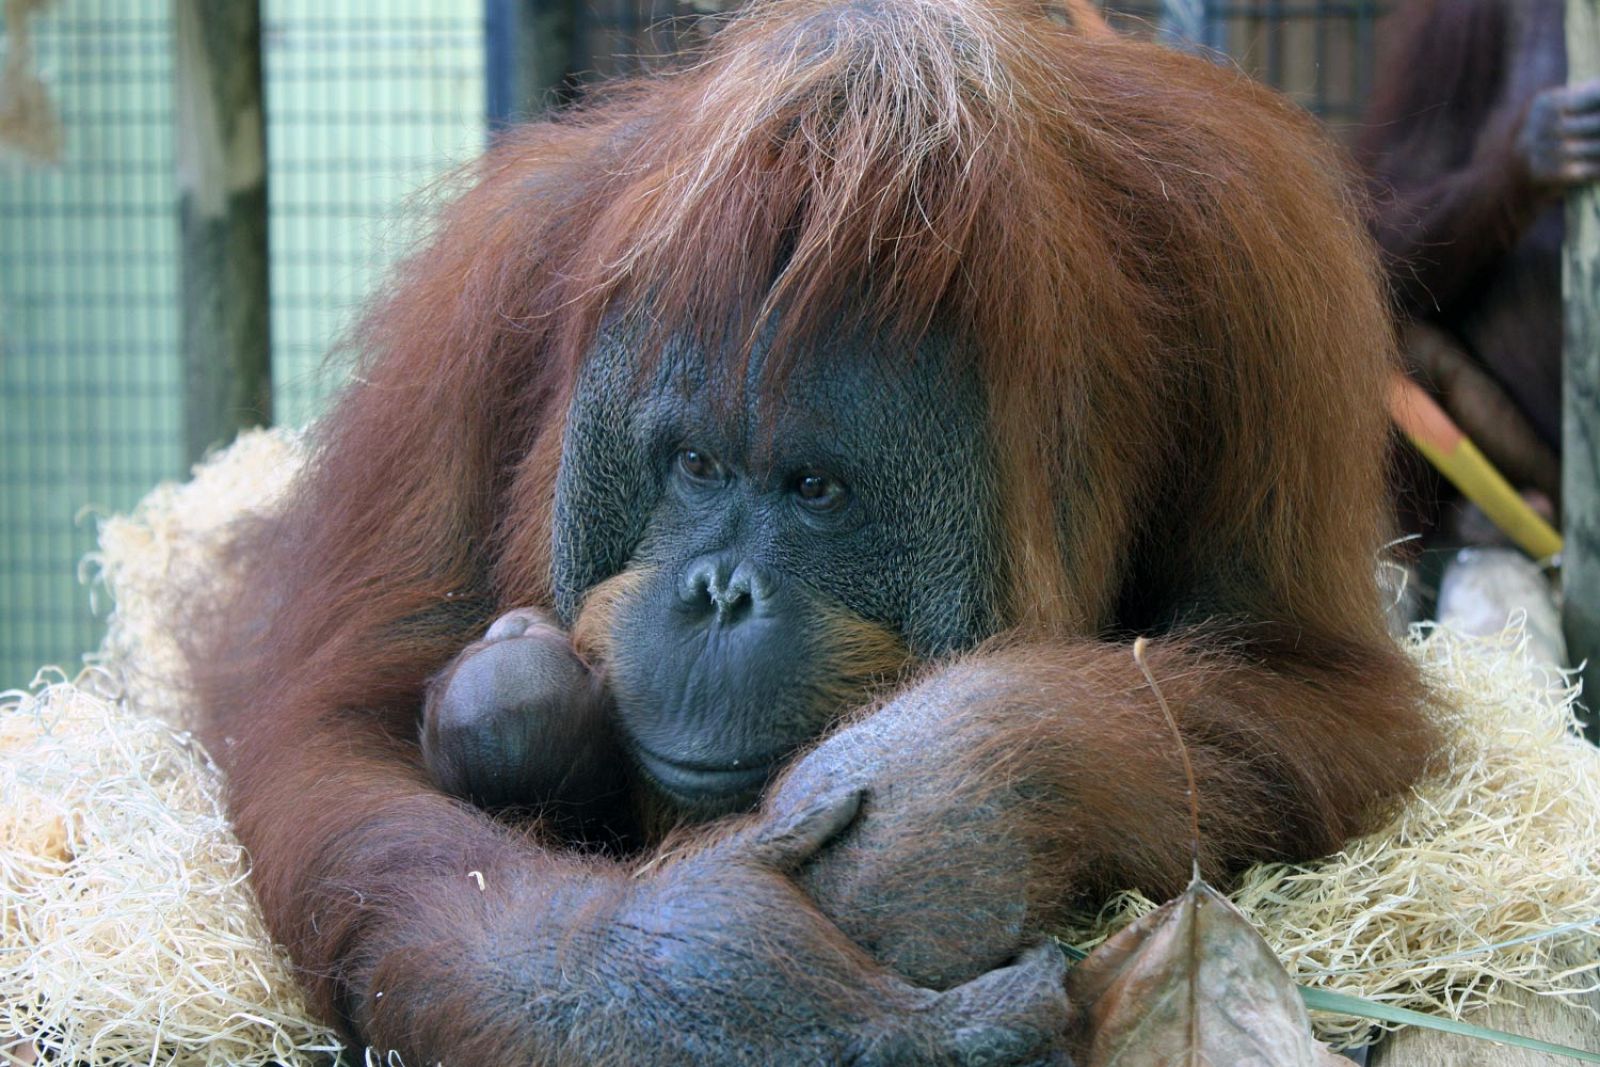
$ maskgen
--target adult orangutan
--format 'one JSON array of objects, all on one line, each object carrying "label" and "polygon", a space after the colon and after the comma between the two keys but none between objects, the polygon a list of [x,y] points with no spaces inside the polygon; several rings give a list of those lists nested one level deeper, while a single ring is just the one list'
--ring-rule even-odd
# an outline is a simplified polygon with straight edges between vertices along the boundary
[{"label": "adult orangutan", "polygon": [[1562,199],[1568,188],[1600,178],[1600,80],[1567,88],[1562,0],[1408,0],[1385,26],[1389,40],[1357,150],[1378,185],[1373,230],[1387,253],[1402,316],[1409,322],[1406,350],[1412,372],[1435,391],[1447,408],[1516,485],[1560,499],[1561,323],[1560,256],[1563,233]]},{"label": "adult orangutan", "polygon": [[[293,954],[314,1004],[349,1035],[419,1063],[1062,1063],[1070,1023],[1058,951],[1038,939],[1070,907],[1127,884],[1158,894],[1181,887],[1191,866],[1181,756],[1128,648],[1141,633],[1196,768],[1206,870],[1330,851],[1417,776],[1432,750],[1416,678],[1386,635],[1373,575],[1382,527],[1389,325],[1377,269],[1333,152],[1302,113],[1234,72],[1157,47],[1078,33],[1022,0],[782,0],[732,21],[699,63],[508,138],[367,319],[356,382],[324,424],[315,464],[288,508],[240,537],[257,596],[236,598],[203,651],[214,744],[269,927]],[[488,801],[565,800],[584,818],[495,818],[432,785],[429,767],[456,791]],[[649,784],[642,824],[611,793],[636,776]],[[711,820],[657,839],[658,814]],[[575,773],[550,773],[553,744]]]}]

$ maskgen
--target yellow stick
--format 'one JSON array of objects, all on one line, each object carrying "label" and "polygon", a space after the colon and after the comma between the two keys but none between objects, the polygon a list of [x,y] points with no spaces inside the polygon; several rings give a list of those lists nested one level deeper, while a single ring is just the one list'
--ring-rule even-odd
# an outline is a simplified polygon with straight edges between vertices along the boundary
[{"label": "yellow stick", "polygon": [[1403,374],[1396,373],[1391,392],[1391,413],[1394,421],[1424,456],[1469,499],[1479,506],[1511,540],[1536,560],[1544,561],[1562,551],[1562,537],[1523,500],[1450,418],[1422,388]]}]

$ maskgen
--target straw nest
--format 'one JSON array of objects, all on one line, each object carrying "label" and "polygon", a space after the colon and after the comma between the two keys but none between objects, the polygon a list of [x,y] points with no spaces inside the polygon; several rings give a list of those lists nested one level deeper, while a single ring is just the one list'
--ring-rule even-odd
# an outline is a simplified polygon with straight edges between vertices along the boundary
[{"label": "straw nest", "polygon": [[[194,482],[157,488],[132,515],[103,524],[97,574],[115,601],[108,640],[91,667],[75,680],[49,676],[0,700],[0,1060],[43,1052],[53,1061],[91,1065],[155,1062],[183,1065],[324,1063],[337,1042],[326,1028],[308,1018],[283,955],[269,943],[245,881],[246,858],[224,821],[218,773],[186,730],[195,713],[184,691],[173,630],[183,611],[172,592],[197,574],[225,584],[216,549],[229,519],[277,500],[303,458],[303,445],[289,434],[251,434],[198,470]],[[1488,642],[1423,629],[1407,645],[1435,689],[1451,747],[1448,770],[1418,788],[1411,803],[1383,830],[1320,864],[1256,868],[1233,893],[1300,981],[1416,1008],[1458,1014],[1497,999],[1509,985],[1555,994],[1593,987],[1595,968],[1563,969],[1553,959],[1600,960],[1600,899],[1600,753],[1574,737],[1569,681],[1530,662],[1515,630]],[[1072,933],[1085,944],[1152,905],[1130,893]],[[1367,1036],[1367,1023],[1324,1016],[1316,1021],[1323,1036],[1347,1042]]]},{"label": "straw nest", "polygon": [[[1229,895],[1261,931],[1297,982],[1456,1018],[1487,1003],[1504,1003],[1507,986],[1545,994],[1572,995],[1600,988],[1600,752],[1578,736],[1573,704],[1577,692],[1568,677],[1529,658],[1519,624],[1492,639],[1467,638],[1442,628],[1416,627],[1405,645],[1438,698],[1436,714],[1448,742],[1443,771],[1416,787],[1410,800],[1385,826],[1330,858],[1305,865],[1267,864],[1251,869]],[[1065,937],[1085,948],[1157,905],[1139,894],[1126,892]],[[1319,1014],[1312,1019],[1318,1035],[1338,1048],[1367,1043],[1373,1026],[1368,1020]]]}]

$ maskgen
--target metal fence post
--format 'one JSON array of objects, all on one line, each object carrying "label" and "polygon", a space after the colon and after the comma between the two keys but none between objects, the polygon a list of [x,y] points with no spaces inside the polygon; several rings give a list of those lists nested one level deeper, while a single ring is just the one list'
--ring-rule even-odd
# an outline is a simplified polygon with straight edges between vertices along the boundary
[{"label": "metal fence post", "polygon": [[176,155],[180,201],[184,449],[187,461],[196,462],[208,448],[230,441],[241,428],[271,421],[271,369],[266,156],[259,5],[253,0],[174,0]]},{"label": "metal fence post", "polygon": [[[1562,570],[1564,629],[1572,661],[1588,661],[1582,673],[1588,730],[1594,737],[1600,708],[1600,187],[1592,184],[1574,191],[1567,198],[1563,272],[1564,320],[1563,483],[1564,544]],[[1575,83],[1600,76],[1600,0],[1566,0],[1566,37],[1569,82]]]}]

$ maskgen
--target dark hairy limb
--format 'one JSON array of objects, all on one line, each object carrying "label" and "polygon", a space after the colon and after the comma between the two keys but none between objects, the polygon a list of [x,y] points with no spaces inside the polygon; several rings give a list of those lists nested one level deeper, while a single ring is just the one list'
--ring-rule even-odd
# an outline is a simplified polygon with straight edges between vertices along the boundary
[{"label": "dark hairy limb", "polygon": [[1529,105],[1516,142],[1517,154],[1531,181],[1553,195],[1560,195],[1570,188],[1600,179],[1600,80],[1592,80],[1571,87],[1559,86],[1540,91]]},{"label": "dark hairy limb", "polygon": [[[775,786],[766,806],[770,815],[814,803],[814,797],[851,782],[868,790],[862,819],[801,874],[801,884],[847,934],[900,974],[935,987],[966,980],[1005,959],[1080,903],[1131,885],[1159,899],[1181,890],[1190,873],[1187,785],[1170,732],[1126,645],[1078,641],[1001,647],[950,665],[838,732],[797,763]],[[1303,654],[1267,665],[1245,652],[1205,640],[1174,638],[1151,643],[1150,664],[1176,715],[1198,775],[1203,870],[1217,880],[1265,856],[1289,859],[1317,856],[1370,825],[1377,813],[1370,798],[1395,795],[1425,765],[1433,735],[1413,717],[1420,694],[1398,650],[1306,643]]]},{"label": "dark hairy limb", "polygon": [[430,681],[423,708],[422,755],[431,777],[444,792],[489,808],[533,804],[575,824],[615,824],[627,811],[624,757],[616,743],[610,723],[610,700],[602,682],[572,648],[570,640],[546,612],[524,607],[500,616],[480,639],[467,647]]},{"label": "dark hairy limb", "polygon": [[[390,792],[380,814],[292,845],[313,860],[289,891],[310,907],[295,950],[313,992],[336,1007],[352,1037],[418,1062],[563,1064],[844,1063],[875,1064],[1066,1063],[1056,1046],[1067,1026],[1062,957],[1048,945],[1024,951],[970,983],[942,993],[912,985],[870,959],[810,903],[790,875],[855,818],[860,795],[838,790],[775,818],[722,825],[715,834],[638,869],[546,850],[436,796],[382,789],[376,773],[350,781],[353,804]],[[270,867],[274,848],[290,846],[258,837]]]},{"label": "dark hairy limb", "polygon": [[1459,341],[1440,328],[1425,322],[1412,322],[1403,329],[1403,347],[1408,371],[1438,397],[1444,408],[1473,442],[1495,461],[1497,468],[1517,485],[1534,487],[1552,499],[1560,498],[1560,462],[1556,452],[1539,437],[1537,430],[1496,379],[1478,364]]},{"label": "dark hairy limb", "polygon": [[1595,179],[1600,151],[1600,82],[1565,87],[1561,5],[1551,0],[1512,4],[1504,0],[1414,0],[1398,10],[1384,69],[1394,72],[1377,88],[1360,141],[1360,155],[1379,185],[1373,231],[1396,267],[1394,278],[1409,312],[1422,315],[1449,309],[1472,292],[1516,245],[1544,208],[1556,202],[1569,185]]}]

